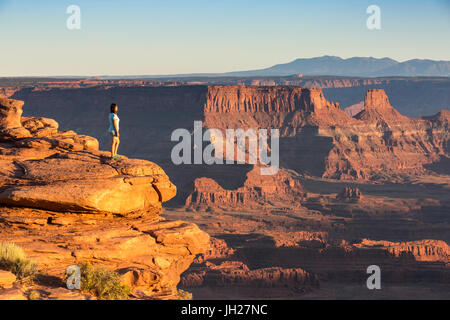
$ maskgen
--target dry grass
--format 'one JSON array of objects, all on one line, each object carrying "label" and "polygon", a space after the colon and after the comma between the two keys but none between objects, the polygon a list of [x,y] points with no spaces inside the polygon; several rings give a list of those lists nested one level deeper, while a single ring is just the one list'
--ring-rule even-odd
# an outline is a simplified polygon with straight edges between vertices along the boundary
[{"label": "dry grass", "polygon": [[37,265],[32,261],[28,259],[25,253],[22,248],[18,246],[13,243],[6,242],[2,242],[0,245],[0,269],[6,270],[14,273],[19,280],[33,278],[36,274],[37,269]]},{"label": "dry grass", "polygon": [[127,299],[130,293],[130,289],[126,286],[121,284],[120,277],[116,272],[94,267],[89,263],[80,264],[81,278],[81,290],[96,295],[101,300],[120,300]]}]

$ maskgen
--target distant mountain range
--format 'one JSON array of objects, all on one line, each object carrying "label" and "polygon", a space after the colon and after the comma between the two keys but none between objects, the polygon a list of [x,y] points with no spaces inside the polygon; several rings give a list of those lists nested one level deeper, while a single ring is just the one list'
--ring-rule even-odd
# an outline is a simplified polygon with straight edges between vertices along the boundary
[{"label": "distant mountain range", "polygon": [[[345,59],[335,56],[324,56],[313,58],[301,58],[285,64],[278,64],[268,68],[257,70],[242,71],[223,73],[205,73],[189,74],[142,76],[130,76],[124,78],[158,78],[181,77],[221,77],[225,76],[236,77],[285,76],[299,74],[307,76],[341,76],[364,77],[378,77],[401,76],[408,77],[421,76],[444,77],[450,77],[450,61],[441,61],[414,59],[403,62],[399,62],[390,58],[356,57]],[[105,76],[102,78],[121,78],[119,77],[109,77]]]},{"label": "distant mountain range", "polygon": [[321,75],[346,76],[371,77],[400,76],[442,76],[446,77],[450,76],[450,61],[444,61],[422,60],[417,59],[401,62],[388,58],[356,57],[345,59],[334,56],[325,56],[321,57],[305,59],[297,59],[288,63],[275,65],[269,68],[259,70],[227,73],[226,75],[241,76],[283,76],[297,74],[310,75],[314,76]]}]

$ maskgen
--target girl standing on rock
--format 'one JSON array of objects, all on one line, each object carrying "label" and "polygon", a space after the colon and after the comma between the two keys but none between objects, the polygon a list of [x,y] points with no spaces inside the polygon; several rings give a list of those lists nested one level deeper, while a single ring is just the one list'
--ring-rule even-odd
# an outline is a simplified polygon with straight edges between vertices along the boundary
[{"label": "girl standing on rock", "polygon": [[120,156],[117,155],[117,150],[120,143],[119,136],[119,122],[120,120],[118,116],[117,117],[118,108],[117,104],[113,103],[110,107],[109,122],[109,131],[111,135],[112,139],[111,154],[111,159],[120,159]]}]

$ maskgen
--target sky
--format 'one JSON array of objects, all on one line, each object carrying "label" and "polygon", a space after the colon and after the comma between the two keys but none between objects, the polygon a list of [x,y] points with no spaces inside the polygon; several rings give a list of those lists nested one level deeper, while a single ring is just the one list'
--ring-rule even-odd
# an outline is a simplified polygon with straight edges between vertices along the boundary
[{"label": "sky", "polygon": [[[0,0],[0,76],[143,75],[197,73],[213,73],[259,69],[301,58],[332,55],[348,58],[353,56],[388,57],[401,61],[417,58],[421,59],[450,60],[450,0],[341,0],[318,0],[314,1],[292,0],[157,0],[53,0]],[[381,30],[369,30],[365,24],[369,15],[365,12],[369,5],[378,5],[381,11]],[[65,12],[70,5],[76,5],[81,9],[80,30],[68,30],[66,23],[70,15]]]}]

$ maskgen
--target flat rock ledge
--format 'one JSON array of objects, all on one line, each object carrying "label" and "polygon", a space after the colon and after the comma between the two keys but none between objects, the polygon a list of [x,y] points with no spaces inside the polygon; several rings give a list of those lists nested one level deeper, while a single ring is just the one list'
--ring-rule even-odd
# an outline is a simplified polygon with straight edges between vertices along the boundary
[{"label": "flat rock ledge", "polygon": [[[160,210],[162,203],[176,196],[176,188],[162,169],[153,162],[123,157],[118,160],[109,160],[109,152],[98,151],[98,141],[94,138],[77,134],[72,131],[59,131],[57,122],[51,119],[26,117],[21,118],[23,102],[10,99],[0,99],[0,204],[36,208],[62,212],[99,213],[108,213],[124,215]],[[22,132],[16,136],[12,132]]]}]

